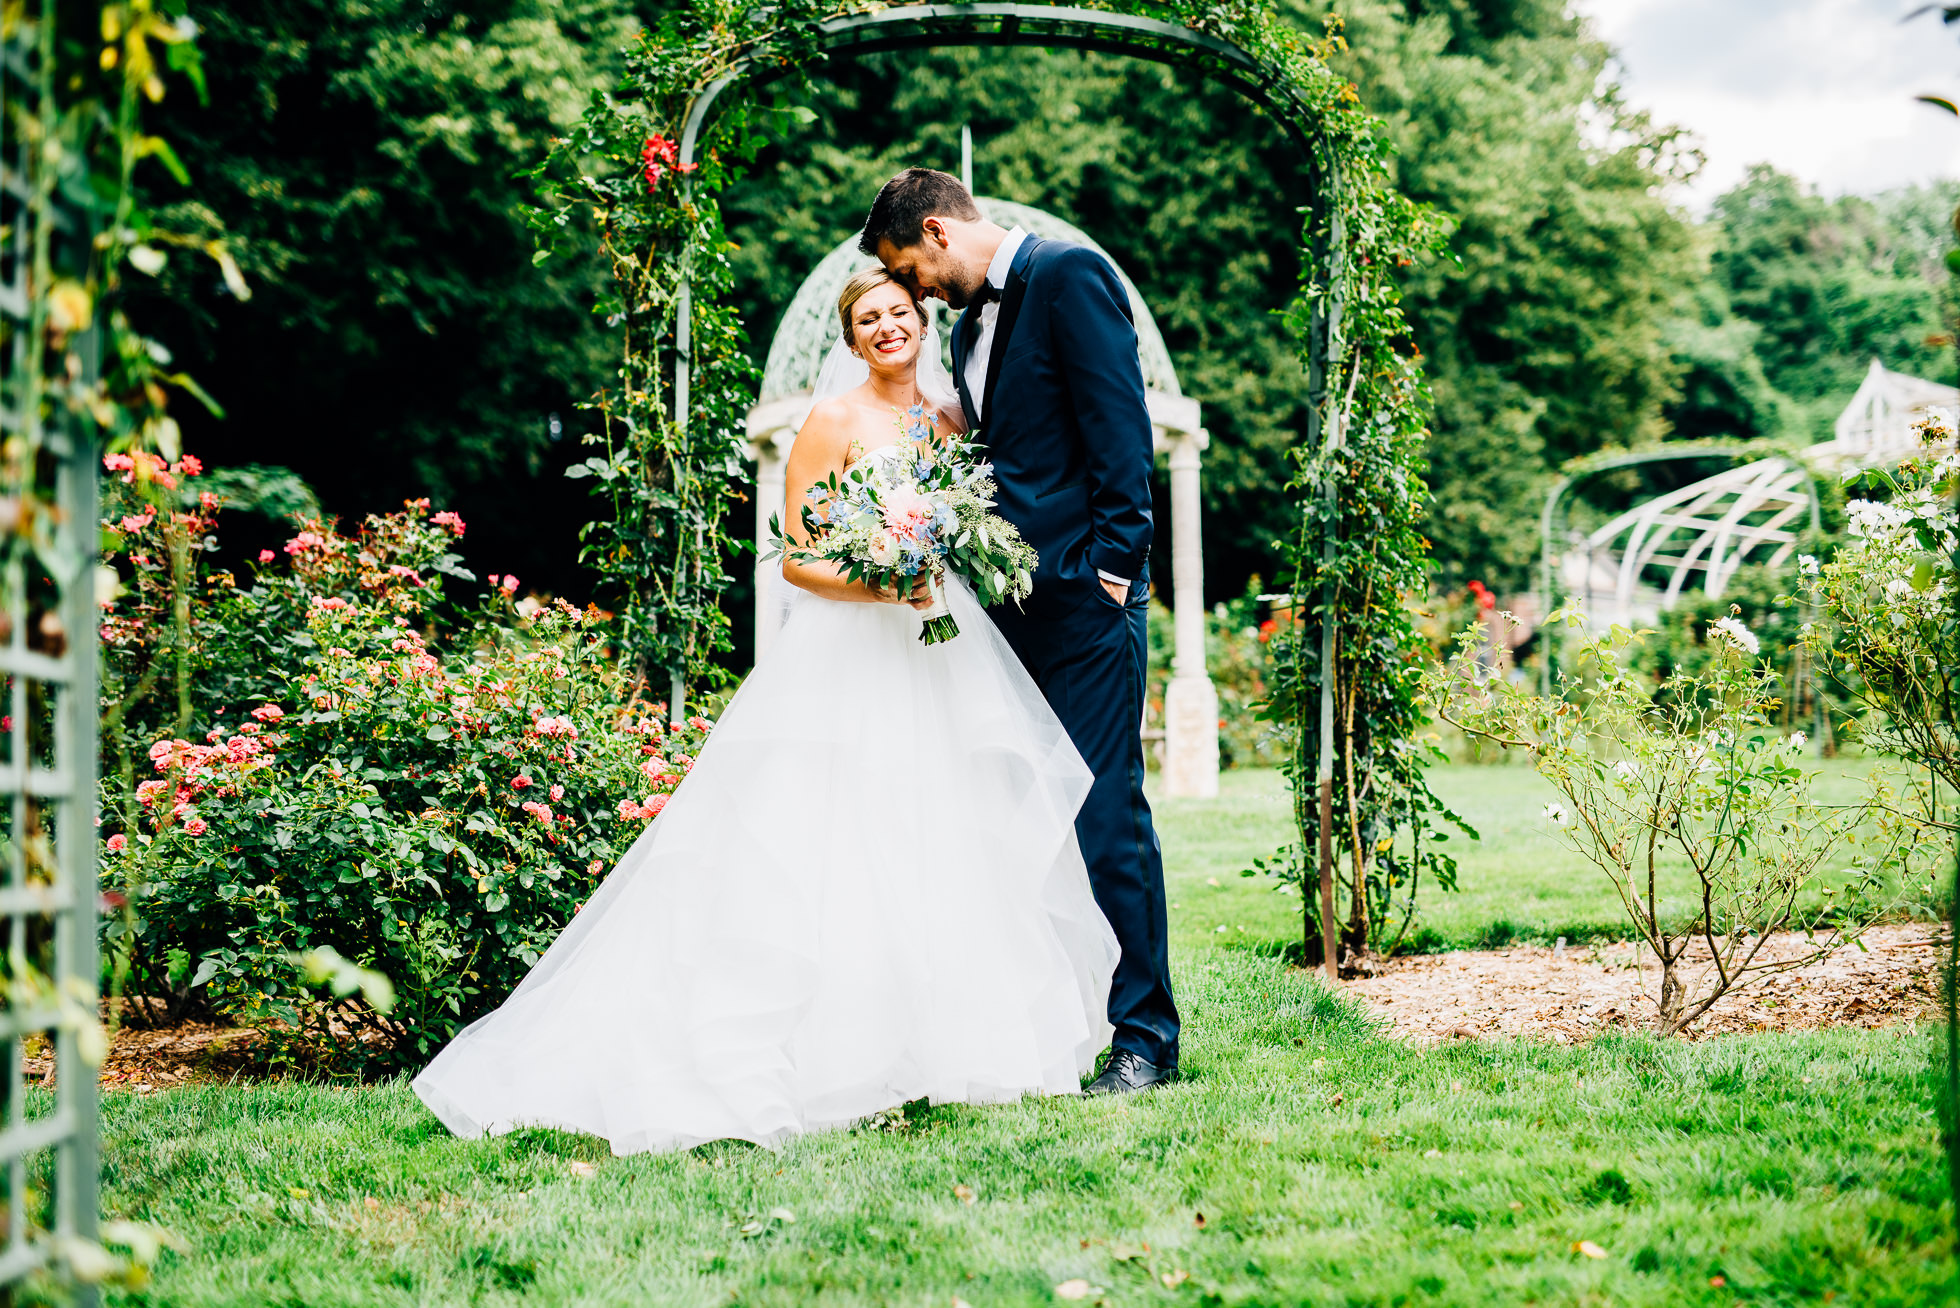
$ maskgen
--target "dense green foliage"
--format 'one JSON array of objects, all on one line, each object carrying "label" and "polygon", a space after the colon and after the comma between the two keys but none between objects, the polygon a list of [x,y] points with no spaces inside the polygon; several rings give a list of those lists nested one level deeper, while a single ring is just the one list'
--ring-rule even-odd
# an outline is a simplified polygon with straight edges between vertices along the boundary
[{"label": "dense green foliage", "polygon": [[467,4],[413,0],[210,0],[193,6],[208,67],[209,104],[174,95],[154,115],[188,170],[188,188],[154,167],[143,194],[164,222],[227,242],[254,294],[246,303],[192,261],[172,261],[142,312],[227,409],[224,421],[187,416],[188,445],[222,465],[287,464],[317,488],[330,511],[359,515],[428,493],[479,523],[481,556],[545,586],[579,591],[573,564],[582,497],[560,477],[584,421],[576,406],[605,378],[607,331],[588,309],[606,270],[590,255],[535,269],[523,214],[529,170],[594,89],[611,81],[633,11],[594,0],[499,0]]},{"label": "dense green foliage", "polygon": [[[420,500],[344,535],[316,521],[253,565],[250,585],[188,565],[182,552],[209,553],[219,502],[208,494],[195,510],[124,512],[143,490],[132,466],[107,519],[128,587],[104,617],[104,872],[126,909],[104,923],[112,956],[130,991],[164,1002],[173,1015],[200,1008],[276,1029],[292,1055],[338,1070],[420,1064],[467,1022],[503,1000],[682,780],[708,726],[705,718],[666,728],[656,705],[638,703],[595,613],[510,599],[515,578],[493,578],[492,599],[468,608],[445,600],[445,582],[473,580],[454,552],[463,521]],[[327,1003],[294,966],[295,955],[325,947],[392,980],[396,1003],[385,1014],[355,995]]]},{"label": "dense green foliage", "polygon": [[[1938,1303],[1954,1272],[1950,1219],[1925,1106],[1935,1071],[1933,1038],[1914,1026],[1673,1042],[1615,1035],[1582,1046],[1488,1040],[1428,1049],[1381,1037],[1341,999],[1240,942],[1272,947],[1291,936],[1292,905],[1230,874],[1288,824],[1284,787],[1272,772],[1231,773],[1220,801],[1163,801],[1175,981],[1189,1021],[1183,1085],[1124,1102],[1041,1100],[999,1107],[913,1110],[901,1130],[834,1133],[768,1152],[739,1145],[613,1160],[601,1141],[543,1130],[472,1142],[450,1138],[400,1083],[347,1091],[294,1084],[200,1085],[109,1096],[105,1161],[111,1211],[156,1221],[190,1242],[130,1304],[211,1308],[265,1304],[645,1305],[650,1303],[1055,1305],[1054,1286],[1080,1276],[1110,1304],[1239,1304],[1674,1305]],[[1467,939],[1524,910],[1549,927],[1616,916],[1605,883],[1557,846],[1538,813],[1549,792],[1528,768],[1444,769],[1480,828],[1514,835],[1465,859],[1466,893],[1439,903]],[[1574,1251],[1581,1239],[1603,1247],[1603,1260]]]},{"label": "dense green foliage", "polygon": [[[233,414],[223,423],[192,414],[193,446],[226,463],[278,462],[299,468],[336,512],[372,511],[428,491],[481,525],[471,547],[547,587],[583,597],[595,579],[575,566],[582,496],[558,477],[596,421],[577,408],[608,376],[606,324],[585,312],[604,261],[571,256],[534,269],[519,215],[545,141],[573,119],[587,89],[614,78],[631,19],[588,0],[501,0],[492,6],[216,0],[197,9],[213,59],[210,108],[176,96],[158,109],[190,172],[196,201],[156,163],[144,164],[145,199],[191,231],[224,234],[258,293],[242,305],[187,259],[164,272],[165,339]],[[1405,311],[1436,397],[1425,526],[1446,587],[1479,577],[1506,593],[1524,585],[1537,547],[1532,527],[1549,472],[1569,456],[1671,435],[1821,435],[1870,360],[1944,380],[1952,371],[1940,260],[1952,243],[1953,186],[1826,201],[1786,177],[1758,172],[1698,224],[1670,205],[1664,183],[1694,166],[1693,143],[1628,111],[1602,76],[1608,54],[1556,0],[1357,0],[1341,6],[1350,50],[1334,59],[1388,126],[1396,183],[1455,218],[1448,256],[1405,271]],[[1300,270],[1290,234],[1308,197],[1283,134],[1235,94],[1149,63],[1076,53],[1018,49],[925,51],[832,61],[807,88],[782,91],[812,122],[772,119],[768,144],[726,195],[733,295],[758,364],[786,300],[817,259],[856,228],[878,183],[909,163],[958,169],[960,125],[974,128],[977,188],[1066,216],[1108,247],[1143,290],[1214,439],[1205,467],[1209,598],[1238,596],[1249,574],[1275,575],[1285,450],[1303,427],[1304,380],[1281,318]],[[1317,34],[1322,9],[1290,0],[1281,15]],[[594,249],[576,229],[560,236],[565,251]]]},{"label": "dense green foliage", "polygon": [[[1954,370],[1951,328],[1954,301],[1942,257],[1956,244],[1950,221],[1960,197],[1960,182],[1910,188],[1876,197],[1825,199],[1788,177],[1759,165],[1738,187],[1716,200],[1711,216],[1711,276],[1697,296],[1683,400],[1674,421],[1683,434],[1783,436],[1801,442],[1830,439],[1832,423],[1876,357],[1895,371],[1951,382]],[[1749,346],[1727,358],[1714,346],[1726,338]]]}]

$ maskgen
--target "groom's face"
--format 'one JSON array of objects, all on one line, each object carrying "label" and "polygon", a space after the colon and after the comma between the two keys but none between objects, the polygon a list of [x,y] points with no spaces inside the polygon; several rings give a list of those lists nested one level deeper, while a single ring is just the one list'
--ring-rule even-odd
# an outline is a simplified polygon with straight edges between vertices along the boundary
[{"label": "groom's face", "polygon": [[987,259],[977,259],[965,247],[971,243],[965,225],[930,216],[924,222],[921,241],[902,248],[887,240],[879,241],[878,257],[889,273],[919,299],[939,299],[955,310],[965,309],[986,278]]}]

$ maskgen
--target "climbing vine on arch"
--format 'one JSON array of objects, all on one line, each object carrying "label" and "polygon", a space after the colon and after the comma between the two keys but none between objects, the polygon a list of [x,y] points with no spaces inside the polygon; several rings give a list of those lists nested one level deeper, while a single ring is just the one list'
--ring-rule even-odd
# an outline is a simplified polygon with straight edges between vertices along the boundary
[{"label": "climbing vine on arch", "polygon": [[[1414,683],[1421,648],[1401,599],[1425,585],[1426,543],[1420,536],[1422,448],[1428,396],[1399,305],[1394,271],[1435,248],[1444,224],[1389,186],[1379,125],[1327,60],[1340,45],[1337,29],[1312,40],[1256,0],[1118,0],[1095,7],[1117,23],[1130,16],[1174,25],[1244,54],[1236,75],[1311,152],[1319,198],[1302,231],[1304,283],[1292,314],[1317,421],[1298,444],[1289,490],[1298,509],[1296,533],[1279,544],[1295,616],[1268,711],[1290,740],[1297,834],[1268,870],[1311,887],[1322,820],[1311,792],[1320,761],[1321,622],[1334,616],[1334,833],[1350,947],[1384,947],[1419,878],[1452,872],[1424,835],[1440,808],[1425,786],[1412,741],[1421,718]],[[724,301],[732,278],[717,198],[757,151],[775,111],[761,88],[774,77],[799,74],[825,57],[825,23],[854,14],[902,15],[908,6],[789,0],[765,8],[719,0],[679,0],[627,50],[622,83],[594,103],[537,169],[539,260],[549,257],[559,232],[590,226],[613,272],[613,287],[598,308],[619,331],[615,381],[588,403],[598,418],[593,454],[571,472],[591,481],[597,512],[582,530],[583,553],[620,615],[620,638],[656,687],[699,688],[715,679],[714,656],[730,648],[723,559],[747,546],[731,515],[745,497],[746,415],[756,378],[742,350],[742,324]],[[736,77],[707,120],[693,160],[680,147],[691,114]],[[1042,10],[1087,21],[1086,10]],[[684,394],[675,361],[686,356]]]}]

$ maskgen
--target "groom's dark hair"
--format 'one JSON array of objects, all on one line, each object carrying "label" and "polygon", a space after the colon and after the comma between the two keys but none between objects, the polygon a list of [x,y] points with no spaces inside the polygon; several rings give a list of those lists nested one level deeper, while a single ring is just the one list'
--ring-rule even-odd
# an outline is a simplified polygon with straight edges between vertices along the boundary
[{"label": "groom's dark hair", "polygon": [[923,220],[932,215],[974,222],[982,217],[969,191],[958,179],[946,173],[924,168],[909,168],[890,179],[879,192],[866,219],[859,245],[860,252],[876,257],[881,240],[890,242],[897,250],[913,246],[924,238]]}]

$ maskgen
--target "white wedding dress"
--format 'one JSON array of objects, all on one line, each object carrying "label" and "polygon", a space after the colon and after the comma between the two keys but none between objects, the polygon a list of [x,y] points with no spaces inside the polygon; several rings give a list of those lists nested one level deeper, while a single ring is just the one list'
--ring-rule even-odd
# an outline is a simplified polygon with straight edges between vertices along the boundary
[{"label": "white wedding dress", "polygon": [[904,606],[833,602],[797,591],[781,631],[727,708],[683,785],[504,1006],[465,1029],[413,1082],[414,1091],[459,1136],[545,1125],[603,1136],[620,1155],[732,1138],[768,1145],[913,1101],[991,1103],[1032,1093],[1073,1094],[1110,1035],[1105,1002],[1119,947],[1093,899],[1072,824],[1091,777],[1052,711],[969,590],[955,582],[946,589],[961,635],[933,648],[919,644],[920,616]]}]

